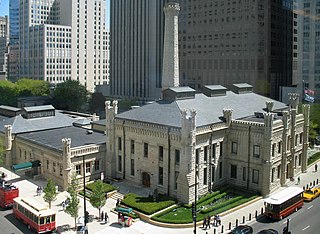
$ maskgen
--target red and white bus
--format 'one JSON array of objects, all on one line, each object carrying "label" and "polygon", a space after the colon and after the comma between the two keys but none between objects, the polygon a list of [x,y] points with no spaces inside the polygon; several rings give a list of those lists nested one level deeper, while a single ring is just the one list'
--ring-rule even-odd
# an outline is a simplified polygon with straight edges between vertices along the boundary
[{"label": "red and white bus", "polygon": [[273,219],[280,220],[289,215],[303,206],[304,202],[302,197],[303,189],[302,188],[294,187],[289,187],[271,196],[264,200],[265,202],[265,215]]},{"label": "red and white bus", "polygon": [[14,202],[13,199],[19,196],[19,189],[15,186],[2,179],[0,179],[0,207],[5,208],[12,207]]},{"label": "red and white bus", "polygon": [[56,213],[51,209],[44,205],[39,203],[39,202],[29,198],[19,197],[14,199],[13,213],[16,218],[21,220],[27,225],[29,229],[33,229],[38,233],[44,233],[52,231],[56,229]]}]

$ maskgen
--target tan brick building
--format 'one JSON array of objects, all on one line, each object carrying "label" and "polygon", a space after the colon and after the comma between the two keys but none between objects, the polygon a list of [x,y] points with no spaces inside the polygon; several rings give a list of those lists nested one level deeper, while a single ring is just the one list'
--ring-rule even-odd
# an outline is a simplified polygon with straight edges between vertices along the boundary
[{"label": "tan brick building", "polygon": [[290,106],[259,95],[252,92],[253,87],[246,84],[236,84],[230,92],[221,86],[206,86],[203,93],[197,93],[189,87],[180,87],[170,88],[164,91],[162,100],[118,114],[117,102],[106,102],[106,122],[107,128],[106,135],[107,139],[106,150],[106,175],[110,177],[124,179],[134,184],[149,187],[151,191],[157,188],[159,192],[178,198],[181,202],[193,202],[195,195],[195,168],[197,168],[198,195],[202,195],[213,190],[220,185],[230,185],[257,192],[266,195],[282,186],[302,172],[306,170],[307,157],[309,118],[309,105],[303,105],[302,110],[298,110],[298,97],[295,93],[290,95]]}]

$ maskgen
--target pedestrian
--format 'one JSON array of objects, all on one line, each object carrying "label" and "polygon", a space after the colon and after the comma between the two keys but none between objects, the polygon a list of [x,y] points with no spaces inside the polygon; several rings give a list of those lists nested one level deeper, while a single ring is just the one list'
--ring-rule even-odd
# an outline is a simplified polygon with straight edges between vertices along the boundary
[{"label": "pedestrian", "polygon": [[37,196],[41,195],[40,194],[40,187],[38,185],[37,190]]},{"label": "pedestrian", "polygon": [[206,217],[204,217],[203,222],[202,228],[205,228],[206,222]]},{"label": "pedestrian", "polygon": [[297,179],[298,183],[299,185],[300,183],[300,177],[299,175]]},{"label": "pedestrian", "polygon": [[62,207],[64,211],[65,209],[65,201],[62,201]]},{"label": "pedestrian", "polygon": [[68,206],[69,200],[69,199],[68,197],[65,201],[65,205]]},{"label": "pedestrian", "polygon": [[315,166],[315,172],[317,172],[318,165],[316,163]]},{"label": "pedestrian", "polygon": [[217,215],[217,225],[220,226],[221,224],[221,220],[219,215]]},{"label": "pedestrian", "polygon": [[116,207],[118,207],[120,204],[120,199],[118,198],[116,203]]},{"label": "pedestrian", "polygon": [[206,225],[206,230],[209,226],[209,230],[211,226],[210,227],[211,217],[212,216],[207,216]]},{"label": "pedestrian", "polygon": [[214,215],[213,227],[214,226],[218,225],[217,224],[217,215]]},{"label": "pedestrian", "polygon": [[100,218],[101,216],[101,221],[103,221],[104,217],[104,212],[102,210],[101,214]]},{"label": "pedestrian", "polygon": [[105,213],[105,223],[108,223],[109,221],[109,217],[107,211]]}]

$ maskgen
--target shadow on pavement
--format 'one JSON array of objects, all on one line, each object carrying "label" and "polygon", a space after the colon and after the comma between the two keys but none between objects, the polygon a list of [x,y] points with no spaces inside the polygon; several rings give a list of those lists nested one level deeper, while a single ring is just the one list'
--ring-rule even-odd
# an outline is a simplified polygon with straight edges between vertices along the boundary
[{"label": "shadow on pavement", "polygon": [[261,223],[278,223],[278,221],[276,220],[274,220],[264,216],[261,217],[256,219],[256,222]]},{"label": "shadow on pavement", "polygon": [[30,234],[33,232],[29,230],[26,225],[24,225],[21,221],[16,219],[12,213],[5,215],[5,218],[10,222],[18,229],[23,233],[26,234]]},{"label": "shadow on pavement", "polygon": [[122,228],[124,227],[120,224],[116,222],[113,223],[109,225],[112,227],[118,228]]}]

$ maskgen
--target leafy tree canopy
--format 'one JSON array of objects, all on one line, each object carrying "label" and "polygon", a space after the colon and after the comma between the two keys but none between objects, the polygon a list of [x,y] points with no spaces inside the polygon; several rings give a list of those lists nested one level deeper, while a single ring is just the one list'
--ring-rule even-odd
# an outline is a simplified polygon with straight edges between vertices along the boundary
[{"label": "leafy tree canopy", "polygon": [[50,177],[48,180],[48,182],[45,188],[44,189],[44,197],[43,197],[45,201],[45,202],[49,203],[49,208],[51,208],[51,202],[55,200],[57,195],[56,186],[54,182]]},{"label": "leafy tree canopy", "polygon": [[0,104],[3,105],[16,106],[17,104],[17,97],[26,96],[45,96],[49,94],[49,83],[45,81],[35,80],[29,79],[23,78],[25,79],[21,79],[15,83],[6,80],[0,81]]},{"label": "leafy tree canopy", "polygon": [[69,195],[70,193],[69,202],[67,206],[65,212],[74,218],[75,225],[76,227],[76,220],[79,215],[78,213],[79,213],[80,202],[77,196],[78,194],[77,189],[78,191],[78,182],[76,179],[76,175],[72,175],[70,187],[69,185],[68,190]]},{"label": "leafy tree canopy", "polygon": [[88,91],[87,91],[85,86],[81,85],[79,81],[73,80],[69,80],[65,82],[57,85],[57,86],[54,93],[56,105],[56,108],[61,109],[75,111],[81,111],[85,108],[82,107],[88,102]]}]

